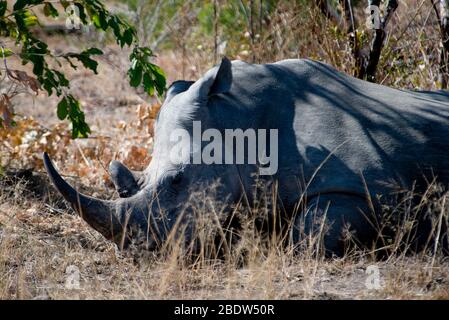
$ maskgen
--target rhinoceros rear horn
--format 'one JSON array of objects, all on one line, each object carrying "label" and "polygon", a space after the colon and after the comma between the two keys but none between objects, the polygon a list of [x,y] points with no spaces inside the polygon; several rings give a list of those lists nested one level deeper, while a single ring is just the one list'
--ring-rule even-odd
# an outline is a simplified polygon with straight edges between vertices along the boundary
[{"label": "rhinoceros rear horn", "polygon": [[43,153],[43,158],[45,167],[50,179],[56,188],[71,205],[74,210],[92,227],[108,239],[112,239],[117,235],[121,234],[122,228],[116,212],[114,202],[110,201],[105,201],[84,195],[78,192],[63,179],[54,167],[47,153]]}]

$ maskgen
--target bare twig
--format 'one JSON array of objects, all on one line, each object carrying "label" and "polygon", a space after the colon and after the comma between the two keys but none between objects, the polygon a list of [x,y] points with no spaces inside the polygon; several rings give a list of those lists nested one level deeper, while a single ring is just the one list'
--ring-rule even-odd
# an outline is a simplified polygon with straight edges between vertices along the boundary
[{"label": "bare twig", "polygon": [[[375,76],[381,53],[387,33],[386,32],[386,28],[393,14],[398,6],[397,0],[389,0],[387,6],[386,13],[379,26],[374,26],[374,36],[371,44],[369,57],[366,68],[366,73],[363,69],[359,76],[362,78],[366,78],[367,81],[375,82]],[[370,0],[369,2],[370,6],[375,6],[379,7],[380,3],[380,0]]]}]

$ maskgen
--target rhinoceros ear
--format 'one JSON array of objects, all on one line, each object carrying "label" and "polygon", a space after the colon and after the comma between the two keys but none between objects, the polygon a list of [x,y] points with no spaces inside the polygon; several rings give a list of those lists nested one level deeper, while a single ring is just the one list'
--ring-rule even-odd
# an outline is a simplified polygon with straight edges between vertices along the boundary
[{"label": "rhinoceros ear", "polygon": [[192,84],[191,90],[197,91],[198,97],[201,99],[206,100],[208,97],[222,93],[226,93],[230,90],[232,82],[232,66],[231,62],[227,57],[223,57],[220,65],[218,68],[216,67],[210,70],[199,80],[193,85]]}]

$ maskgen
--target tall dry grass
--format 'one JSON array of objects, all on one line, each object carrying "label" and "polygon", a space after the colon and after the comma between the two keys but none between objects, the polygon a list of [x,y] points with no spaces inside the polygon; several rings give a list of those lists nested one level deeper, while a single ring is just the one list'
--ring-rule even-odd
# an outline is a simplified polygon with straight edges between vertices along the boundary
[{"label": "tall dry grass", "polygon": [[[239,225],[221,222],[220,207],[208,194],[195,194],[192,201],[196,230],[187,245],[182,237],[172,234],[158,252],[142,250],[142,246],[133,243],[127,250],[121,251],[84,223],[79,216],[72,214],[50,187],[43,199],[39,199],[22,180],[10,182],[3,180],[0,198],[0,299],[158,299],[174,298],[187,299],[217,298],[230,299],[362,299],[366,298],[397,299],[449,299],[449,261],[442,253],[441,247],[430,246],[425,250],[412,254],[403,249],[408,243],[406,226],[415,224],[414,212],[421,211],[422,203],[389,208],[389,213],[402,218],[397,221],[401,229],[389,243],[387,254],[380,260],[374,247],[349,251],[342,257],[325,257],[320,246],[321,233],[303,239],[304,243],[296,244],[301,250],[297,251],[283,234],[274,232],[266,233],[260,229],[260,219],[268,220],[274,212],[261,209],[256,212],[240,203],[236,205],[233,216],[239,219]],[[436,216],[434,236],[447,234],[447,229],[442,229],[438,219],[442,217],[441,212],[447,213],[447,194],[435,199],[429,192],[421,200],[432,204],[429,210]],[[369,286],[372,267],[379,271],[378,287]],[[405,207],[406,215],[398,215]]]},{"label": "tall dry grass", "polygon": [[[196,16],[187,16],[185,21],[176,28],[168,27],[171,32],[166,38],[172,42],[172,55],[175,59],[164,54],[159,57],[158,61],[168,72],[169,76],[173,75],[177,78],[195,79],[219,60],[219,54],[226,54],[233,58],[240,59],[250,62],[267,63],[290,58],[310,58],[326,62],[349,74],[355,74],[355,62],[346,26],[338,27],[335,22],[327,19],[313,1],[275,1],[270,13],[264,12],[263,17],[252,30],[250,24],[238,29],[218,23],[215,27],[217,32],[209,35],[201,33]],[[436,89],[440,86],[438,82],[439,54],[441,38],[438,22],[431,1],[421,0],[399,1],[399,6],[387,28],[388,34],[378,67],[377,82],[394,87],[413,89]],[[372,35],[366,24],[365,2],[361,2],[354,9],[357,26],[357,35],[359,47],[367,51]],[[216,54],[215,43],[223,44],[227,44]],[[223,8],[230,4],[220,2]],[[184,10],[194,10],[190,6]],[[257,13],[253,19],[259,20]],[[247,6],[249,2],[243,1]]]}]

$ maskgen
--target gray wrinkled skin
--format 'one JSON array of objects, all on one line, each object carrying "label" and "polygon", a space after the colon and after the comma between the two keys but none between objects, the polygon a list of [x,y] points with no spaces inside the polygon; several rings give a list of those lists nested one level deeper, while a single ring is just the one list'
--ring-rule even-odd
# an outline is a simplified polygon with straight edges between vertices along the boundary
[{"label": "gray wrinkled skin", "polygon": [[[303,193],[307,193],[307,206],[297,216],[292,238],[298,242],[302,236],[297,230],[303,221],[306,234],[316,229],[310,208],[319,216],[325,212],[331,227],[323,241],[328,252],[341,253],[342,247],[341,233],[348,225],[361,243],[370,244],[376,235],[366,216],[379,214],[376,196],[381,195],[386,199],[399,189],[411,190],[415,182],[417,190],[424,190],[434,176],[446,189],[449,184],[449,94],[442,92],[415,92],[395,89],[359,80],[339,72],[326,64],[309,60],[286,60],[271,64],[259,65],[236,61],[230,62],[225,58],[220,65],[210,70],[196,82],[177,81],[171,86],[156,121],[153,160],[143,173],[133,173],[117,162],[111,165],[113,179],[122,197],[114,202],[94,202],[99,200],[87,199],[84,207],[74,204],[75,210],[88,212],[90,207],[110,208],[105,217],[113,216],[130,230],[141,229],[152,249],[164,239],[181,212],[188,218],[189,210],[186,206],[191,191],[221,181],[216,197],[234,203],[240,199],[243,189],[250,196],[258,169],[256,165],[199,165],[187,164],[174,166],[170,163],[168,154],[173,143],[169,141],[170,134],[176,127],[191,130],[192,120],[201,121],[202,129],[215,128],[221,130],[238,128],[279,129],[279,168],[276,175],[262,177],[268,182],[277,181],[279,199],[286,216],[292,215],[295,206]],[[105,230],[121,230],[112,224],[101,233],[118,243],[123,240],[123,232],[112,233]],[[64,194],[64,185],[52,178],[59,190]],[[73,203],[73,196],[64,196]],[[104,218],[104,223],[110,223],[111,219]],[[368,197],[372,199],[372,206],[367,202]]]}]

